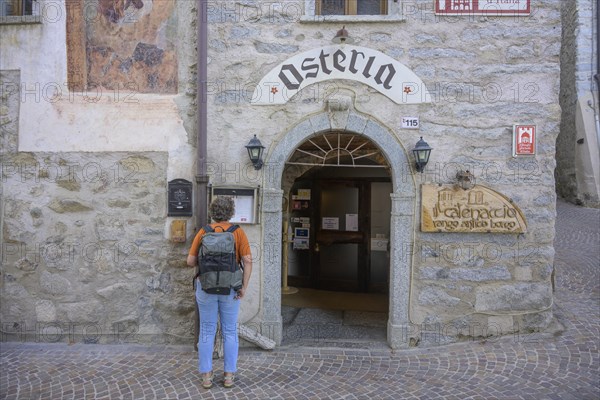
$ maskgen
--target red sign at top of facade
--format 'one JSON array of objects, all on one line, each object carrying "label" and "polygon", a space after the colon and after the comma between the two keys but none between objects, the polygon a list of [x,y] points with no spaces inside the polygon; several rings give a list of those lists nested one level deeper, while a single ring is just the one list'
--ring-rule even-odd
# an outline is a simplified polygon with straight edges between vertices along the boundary
[{"label": "red sign at top of facade", "polygon": [[447,15],[461,15],[465,14],[476,15],[495,15],[499,16],[526,15],[530,14],[530,0],[436,0],[436,13]]}]

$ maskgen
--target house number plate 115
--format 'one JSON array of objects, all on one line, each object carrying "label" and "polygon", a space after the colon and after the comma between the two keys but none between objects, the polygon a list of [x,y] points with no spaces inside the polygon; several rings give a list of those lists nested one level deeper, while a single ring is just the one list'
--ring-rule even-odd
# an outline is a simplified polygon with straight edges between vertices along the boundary
[{"label": "house number plate 115", "polygon": [[406,129],[419,129],[419,118],[417,117],[402,117],[401,128]]}]

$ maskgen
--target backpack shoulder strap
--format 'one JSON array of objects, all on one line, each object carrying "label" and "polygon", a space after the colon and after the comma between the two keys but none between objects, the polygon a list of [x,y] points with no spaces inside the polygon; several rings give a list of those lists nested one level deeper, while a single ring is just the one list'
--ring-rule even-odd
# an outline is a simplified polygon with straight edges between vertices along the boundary
[{"label": "backpack shoulder strap", "polygon": [[239,225],[232,225],[225,231],[228,232],[233,232],[239,228]]},{"label": "backpack shoulder strap", "polygon": [[209,225],[207,225],[203,227],[204,231],[206,232],[204,233],[209,233],[214,232],[214,229]]},{"label": "backpack shoulder strap", "polygon": [[[231,232],[232,233],[236,231],[240,226],[236,224],[232,225],[227,229],[227,232]],[[239,268],[242,270],[245,268],[243,268],[243,264],[240,259],[240,262],[237,263]],[[237,242],[236,244],[236,252],[237,250]]]}]

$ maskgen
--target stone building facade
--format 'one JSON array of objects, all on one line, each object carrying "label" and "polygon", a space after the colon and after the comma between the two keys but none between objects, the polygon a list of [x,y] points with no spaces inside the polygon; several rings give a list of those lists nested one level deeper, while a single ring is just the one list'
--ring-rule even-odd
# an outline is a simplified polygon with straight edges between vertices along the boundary
[{"label": "stone building facade", "polygon": [[[197,226],[195,217],[168,217],[168,182],[179,178],[195,183],[198,103],[207,104],[208,147],[206,168],[212,189],[255,189],[253,223],[245,224],[256,262],[247,301],[243,302],[240,322],[279,343],[282,339],[281,292],[283,255],[294,261],[291,272],[307,287],[387,293],[389,303],[387,337],[391,348],[407,347],[425,333],[434,330],[449,341],[544,329],[551,322],[555,198],[555,154],[561,114],[558,97],[560,76],[561,3],[549,0],[532,1],[528,14],[450,15],[436,13],[434,0],[381,1],[378,15],[321,15],[323,3],[308,0],[269,2],[251,0],[207,2],[203,19],[208,23],[208,77],[203,100],[196,97],[198,3],[189,1],[142,1],[123,9],[108,8],[103,2],[40,0],[40,17],[35,24],[1,24],[2,150],[1,210],[2,276],[0,312],[3,340],[78,340],[93,342],[193,343],[194,300],[191,289],[192,270],[185,267],[185,255]],[[457,172],[469,170],[479,186],[491,192],[505,214],[520,212],[526,225],[523,230],[424,230],[424,187],[455,189]],[[335,204],[327,209],[325,194],[341,182],[375,206],[367,208],[362,200],[337,217]],[[513,125],[536,126],[537,137],[534,156],[513,156]],[[284,224],[298,222],[309,231],[308,249],[282,244]],[[416,172],[412,150],[421,135],[434,149],[423,173]],[[244,147],[255,134],[265,147],[263,169],[254,169]],[[186,221],[186,243],[173,241],[171,224]],[[474,207],[456,217],[480,221],[493,212],[482,204],[475,219]],[[344,254],[354,254],[353,275],[330,267],[345,263]],[[330,41],[344,24],[354,44]],[[307,201],[308,214],[294,214],[295,202]],[[311,142],[330,145],[324,155],[309,147]],[[403,128],[403,119],[416,120],[419,129]],[[388,243],[376,255],[374,238]],[[314,159],[324,159],[332,167],[314,167]],[[346,151],[336,164],[330,150]],[[349,144],[350,139],[364,143],[363,151]],[[358,227],[348,224],[355,210]],[[411,78],[396,85],[394,77]]]}]

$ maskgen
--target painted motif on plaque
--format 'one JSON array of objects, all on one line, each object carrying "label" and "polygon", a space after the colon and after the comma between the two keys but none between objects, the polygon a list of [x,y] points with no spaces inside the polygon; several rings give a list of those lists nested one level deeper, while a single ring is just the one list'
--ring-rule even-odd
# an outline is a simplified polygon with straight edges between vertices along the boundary
[{"label": "painted motif on plaque", "polygon": [[513,132],[513,156],[530,155],[535,155],[536,151],[536,125],[514,125]]},{"label": "painted motif on plaque", "polygon": [[527,231],[526,220],[521,210],[512,201],[502,194],[484,186],[476,185],[471,190],[464,190],[453,185],[422,185],[421,232],[452,232],[475,233],[523,233]]}]

